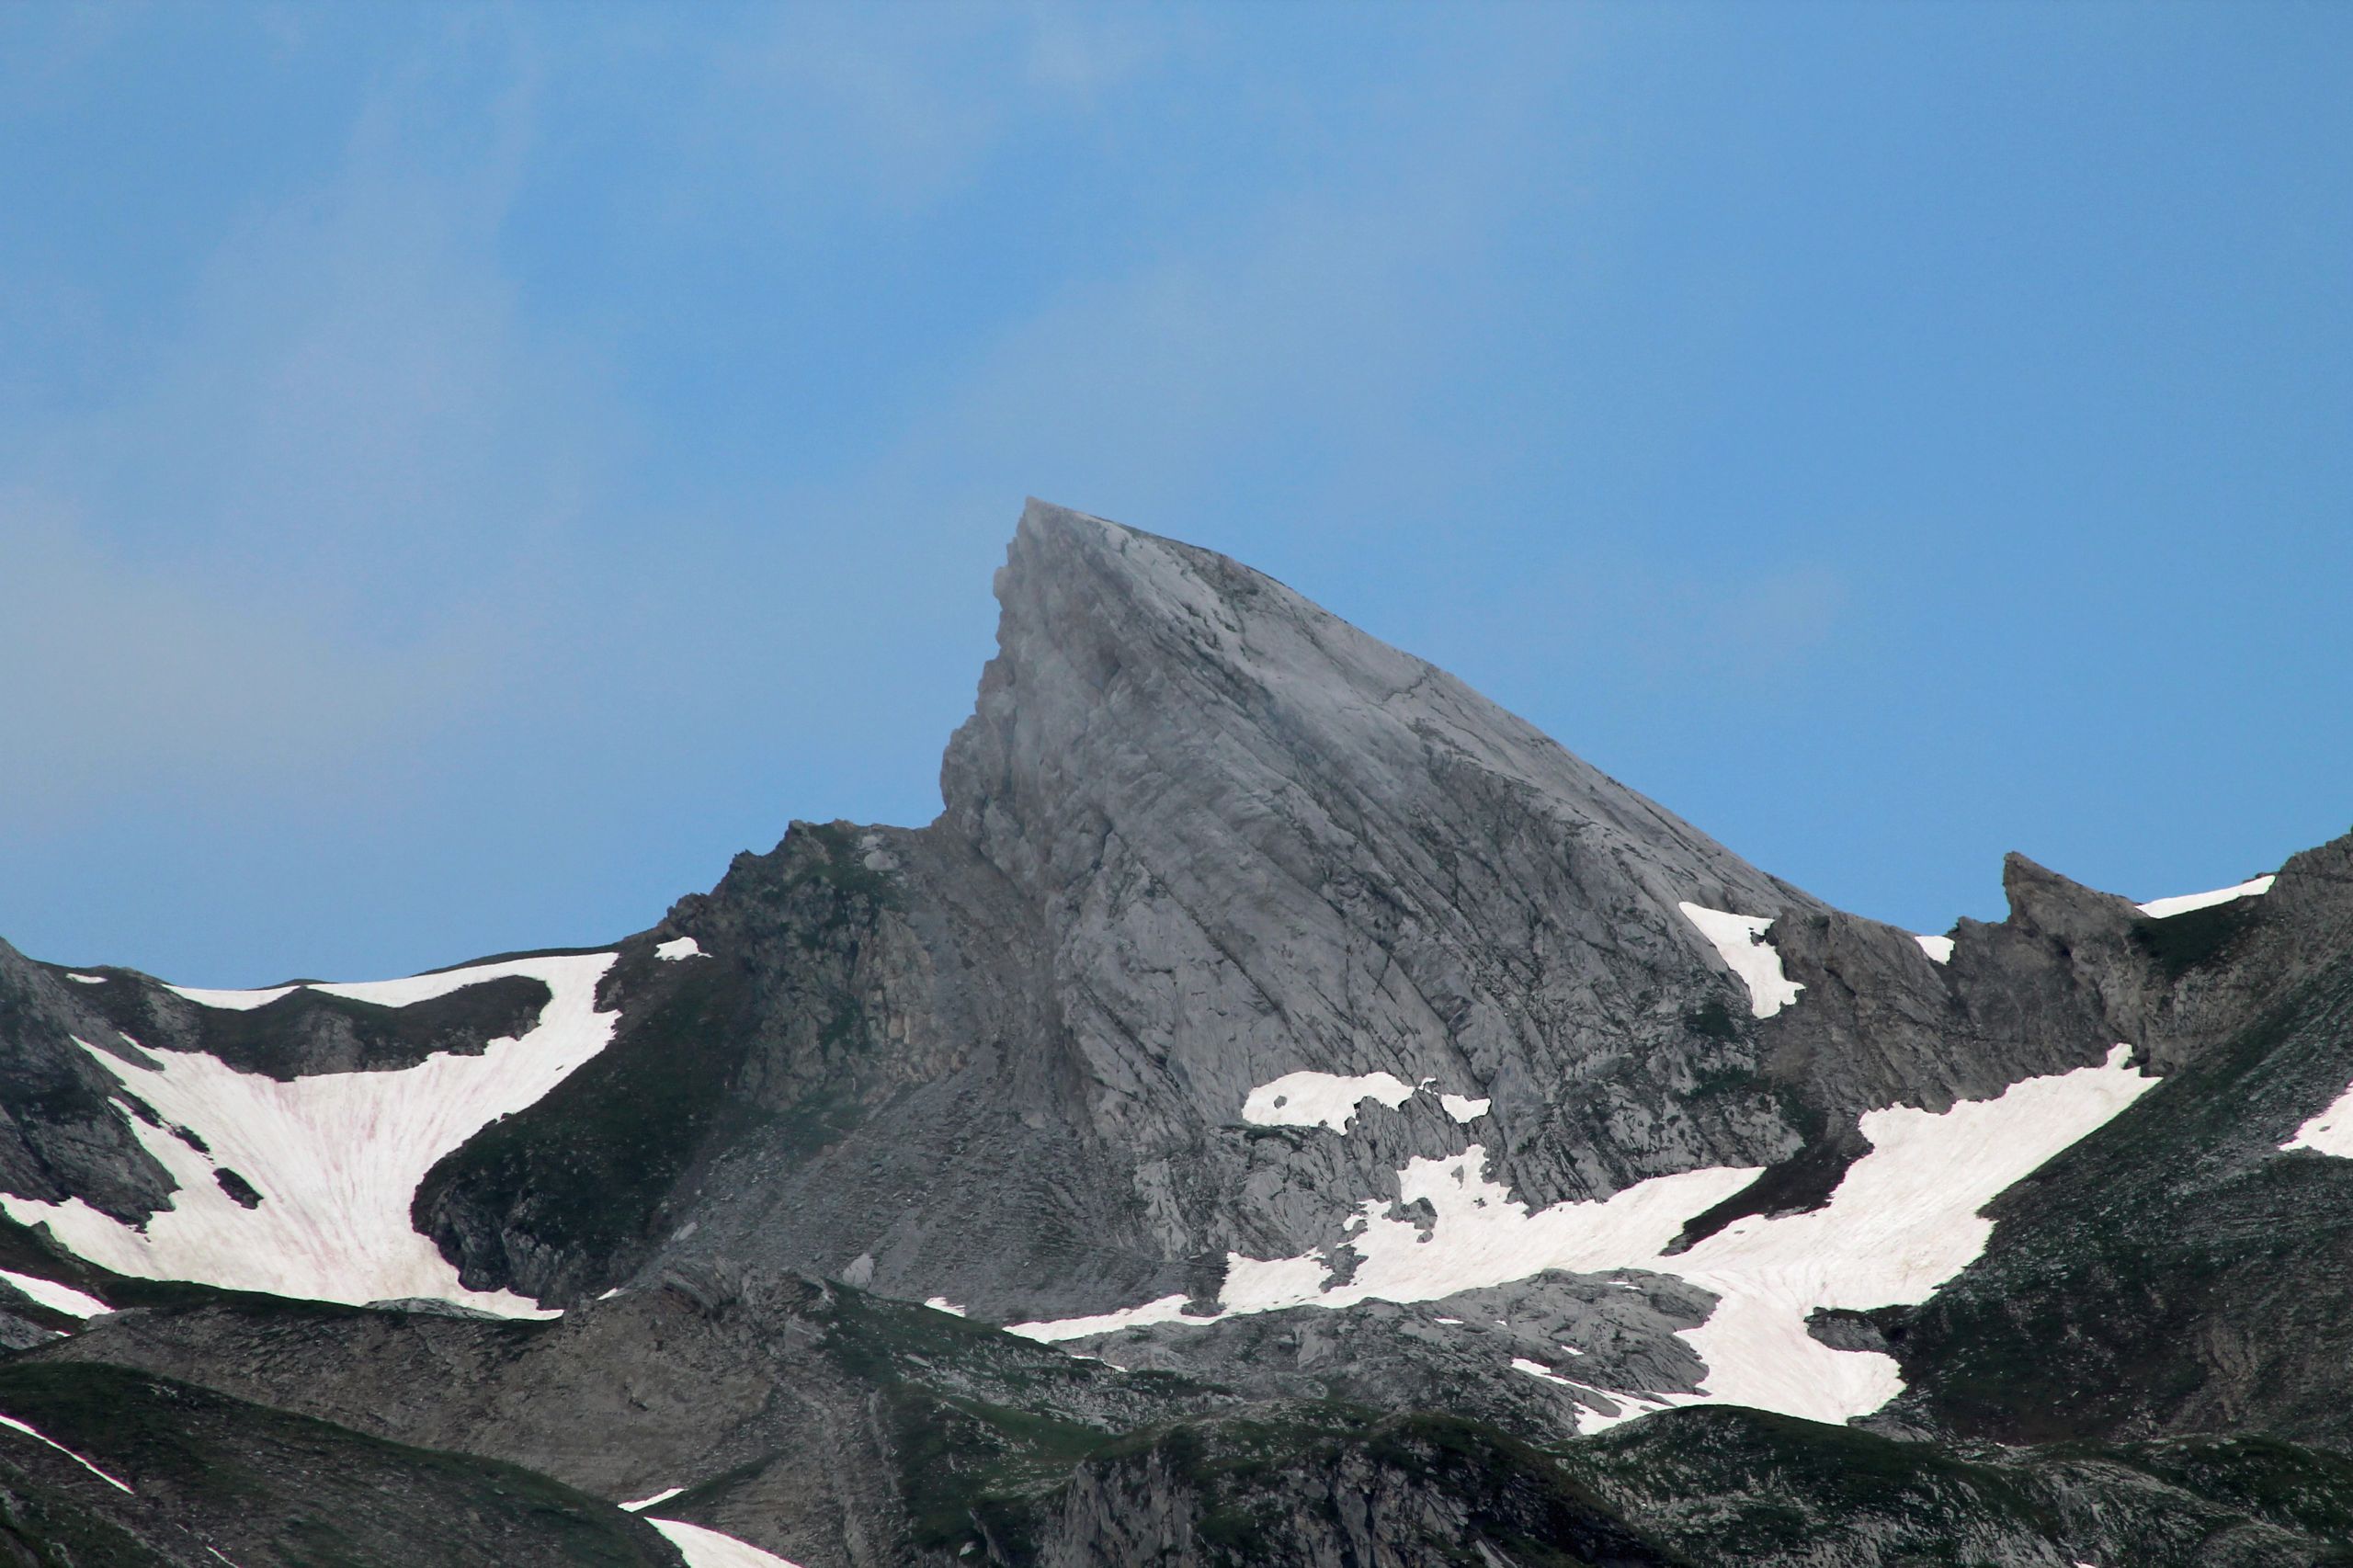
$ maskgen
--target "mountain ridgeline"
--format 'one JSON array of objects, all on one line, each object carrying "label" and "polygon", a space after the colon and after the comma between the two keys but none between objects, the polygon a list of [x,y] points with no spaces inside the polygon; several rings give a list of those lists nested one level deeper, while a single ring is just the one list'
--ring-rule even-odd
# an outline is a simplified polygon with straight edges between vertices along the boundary
[{"label": "mountain ridgeline", "polygon": [[999,648],[942,763],[943,813],[922,828],[804,823],[612,948],[504,956],[406,980],[219,992],[0,955],[0,1563],[1038,1564],[2242,1565],[2353,1564],[2353,837],[2312,849],[2240,887],[2138,906],[2010,856],[2007,919],[1917,935],[1840,912],[1754,866],[1438,671],[1221,555],[1032,501],[997,579]]}]

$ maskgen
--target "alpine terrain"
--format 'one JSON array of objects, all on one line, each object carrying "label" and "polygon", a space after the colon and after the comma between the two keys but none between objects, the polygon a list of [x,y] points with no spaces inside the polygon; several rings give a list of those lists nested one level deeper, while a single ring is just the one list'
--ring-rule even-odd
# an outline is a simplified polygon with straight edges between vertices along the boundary
[{"label": "alpine terrain", "polygon": [[1033,501],[997,579],[999,648],[942,763],[943,813],[922,828],[799,823],[644,931],[600,949],[494,956],[408,979],[207,992],[111,966],[0,955],[0,1563],[52,1565],[1086,1565],[2265,1568],[2353,1563],[2353,836],[2230,888],[2136,905],[2012,855],[2006,920],[1916,935],[1840,912],[1751,864],[1443,674],[1220,555]]}]

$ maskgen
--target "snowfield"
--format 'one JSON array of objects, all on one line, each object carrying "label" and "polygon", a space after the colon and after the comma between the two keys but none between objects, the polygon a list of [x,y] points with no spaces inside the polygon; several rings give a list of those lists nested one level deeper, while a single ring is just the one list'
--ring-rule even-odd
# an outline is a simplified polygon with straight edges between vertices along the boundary
[{"label": "snowfield", "polygon": [[2144,915],[2156,918],[2165,918],[2199,909],[2268,893],[2277,875],[2266,874],[2229,887],[2200,892],[2161,898],[2135,906]]},{"label": "snowfield", "polygon": [[2282,1152],[2305,1149],[2327,1155],[2353,1159],[2353,1085],[2349,1085],[2331,1105],[2302,1124],[2290,1139],[2279,1146]]},{"label": "snowfield", "polygon": [[[515,1293],[471,1291],[409,1218],[413,1195],[431,1166],[492,1121],[531,1106],[609,1043],[619,1015],[595,1010],[597,986],[615,958],[611,953],[524,958],[389,982],[311,986],[326,994],[397,1008],[506,975],[542,981],[552,994],[532,1028],[518,1038],[491,1040],[479,1056],[439,1053],[407,1070],[314,1074],[286,1082],[239,1071],[203,1052],[141,1051],[152,1067],[76,1042],[166,1124],[153,1128],[117,1101],[135,1138],[178,1184],[168,1206],[138,1228],[121,1223],[75,1198],[58,1204],[0,1195],[8,1217],[28,1226],[46,1223],[60,1243],[80,1256],[120,1274],[357,1304],[399,1298],[438,1298],[511,1316],[554,1316]],[[250,1009],[295,988],[255,992],[179,991],[206,1006]],[[257,1208],[245,1209],[223,1190],[216,1172],[233,1170],[262,1196]],[[209,1153],[173,1133],[172,1126],[193,1131]]]},{"label": "snowfield", "polygon": [[715,1530],[678,1521],[649,1517],[648,1522],[676,1547],[688,1568],[799,1568],[795,1563]]},{"label": "snowfield", "polygon": [[61,1283],[1,1268],[0,1278],[37,1303],[73,1317],[85,1319],[110,1312],[113,1309],[96,1298]]},{"label": "snowfield", "polygon": [[[1604,1394],[1620,1414],[1583,1413],[1586,1432],[1670,1404],[1727,1402],[1834,1424],[1878,1409],[1903,1388],[1894,1359],[1880,1353],[1836,1350],[1811,1337],[1805,1323],[1816,1308],[1867,1309],[1921,1301],[1980,1255],[1993,1229],[1978,1211],[1999,1193],[2120,1112],[2157,1083],[2130,1066],[2130,1047],[2118,1044],[2102,1064],[2017,1083],[1991,1099],[1959,1102],[1942,1113],[1898,1106],[1865,1113],[1859,1126],[1872,1149],[1850,1167],[1825,1206],[1810,1213],[1743,1218],[1678,1256],[1665,1253],[1689,1218],[1744,1189],[1762,1173],[1759,1167],[1715,1167],[1651,1178],[1601,1199],[1531,1210],[1485,1175],[1487,1150],[1477,1143],[1449,1158],[1415,1158],[1398,1173],[1398,1199],[1368,1199],[1349,1225],[1347,1245],[1360,1259],[1347,1285],[1328,1285],[1333,1265],[1324,1250],[1270,1261],[1232,1254],[1216,1315],[1187,1315],[1184,1296],[1168,1296],[1120,1312],[1008,1326],[1011,1333],[1051,1343],[1156,1324],[1208,1324],[1223,1316],[1302,1307],[1338,1309],[1369,1300],[1426,1301],[1528,1278],[1549,1269],[1585,1274],[1633,1270],[1678,1276],[1720,1297],[1707,1323],[1681,1333],[1709,1368],[1699,1393]],[[1425,1199],[1437,1215],[1427,1233],[1398,1212]],[[1530,1362],[1549,1381],[1586,1387]]]},{"label": "snowfield", "polygon": [[1415,1089],[1386,1071],[1352,1077],[1302,1070],[1252,1089],[1242,1109],[1243,1119],[1255,1125],[1323,1126],[1337,1131],[1347,1131],[1361,1101],[1371,1098],[1392,1109],[1415,1094]]},{"label": "snowfield", "polygon": [[1265,1126],[1321,1127],[1337,1132],[1348,1132],[1363,1101],[1371,1099],[1393,1110],[1417,1094],[1435,1092],[1443,1111],[1457,1123],[1467,1123],[1487,1114],[1493,1101],[1434,1090],[1435,1079],[1426,1079],[1416,1087],[1385,1071],[1353,1076],[1300,1070],[1254,1088],[1246,1097],[1242,1113],[1245,1122]]},{"label": "snowfield", "polygon": [[1772,1017],[1796,999],[1804,987],[1787,979],[1778,951],[1766,941],[1764,934],[1772,923],[1769,917],[1740,915],[1684,902],[1677,907],[1707,939],[1750,992],[1753,1016],[1761,1018]]}]

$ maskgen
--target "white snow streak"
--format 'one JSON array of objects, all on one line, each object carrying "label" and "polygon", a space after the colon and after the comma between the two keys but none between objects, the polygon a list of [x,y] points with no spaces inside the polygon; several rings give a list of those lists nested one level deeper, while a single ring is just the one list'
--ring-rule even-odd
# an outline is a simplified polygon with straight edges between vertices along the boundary
[{"label": "white snow streak", "polygon": [[953,1302],[944,1296],[936,1296],[927,1299],[924,1304],[928,1308],[961,1317],[967,1315],[965,1307]]},{"label": "white snow streak", "polygon": [[2324,1154],[2353,1159],[2353,1085],[2348,1088],[2323,1110],[2304,1122],[2289,1141],[2279,1145],[2282,1152],[2306,1148]]},{"label": "white snow streak", "polygon": [[0,1426],[28,1436],[65,1455],[98,1477],[124,1493],[135,1494],[131,1486],[100,1469],[85,1457],[51,1438],[28,1424],[5,1415],[0,1415]]},{"label": "white snow streak", "polygon": [[1683,902],[1677,907],[1713,946],[1728,966],[1742,980],[1751,994],[1753,1015],[1759,1018],[1772,1017],[1795,999],[1805,987],[1786,978],[1779,953],[1763,937],[1772,922],[1769,917],[1741,915]]},{"label": "white snow streak", "polygon": [[203,1006],[223,1010],[251,1010],[267,1005],[301,987],[292,985],[254,990],[217,989],[181,986],[165,983],[164,988]]},{"label": "white snow streak", "polygon": [[[1216,1321],[1216,1316],[1194,1316],[1182,1311],[1188,1297],[1180,1293],[1159,1298],[1134,1307],[1097,1315],[1006,1325],[1006,1332],[1045,1343],[1086,1337],[1130,1328],[1169,1323],[1205,1325]],[[1318,1267],[1319,1281],[1325,1271]]]},{"label": "white snow streak", "polygon": [[57,1282],[0,1268],[0,1278],[39,1304],[82,1320],[110,1312],[115,1310],[93,1296]]},{"label": "white snow streak", "polygon": [[638,1500],[619,1503],[618,1506],[626,1511],[637,1512],[668,1500],[683,1493],[684,1488],[674,1486],[658,1492],[649,1496]]},{"label": "white snow streak", "polygon": [[715,1530],[678,1521],[650,1517],[648,1522],[678,1548],[688,1568],[799,1568],[795,1563]]},{"label": "white snow streak", "polygon": [[1347,1131],[1361,1101],[1370,1098],[1393,1109],[1414,1095],[1415,1089],[1386,1071],[1352,1077],[1311,1071],[1293,1072],[1251,1090],[1241,1112],[1245,1120],[1256,1125],[1323,1126],[1339,1131]]},{"label": "white snow streak", "polygon": [[[2104,1064],[2019,1082],[1992,1099],[1959,1102],[1941,1114],[1901,1106],[1865,1113],[1859,1125],[1872,1150],[1851,1166],[1825,1207],[1810,1213],[1741,1220],[1678,1256],[1665,1254],[1689,1217],[1738,1192],[1761,1174],[1756,1167],[1708,1168],[1649,1179],[1598,1201],[1569,1202],[1533,1211],[1486,1176],[1483,1146],[1445,1158],[1416,1158],[1400,1171],[1398,1199],[1368,1199],[1350,1225],[1349,1246],[1360,1261],[1347,1285],[1327,1285],[1329,1264],[1322,1251],[1264,1261],[1230,1254],[1220,1316],[1302,1306],[1339,1309],[1370,1299],[1418,1302],[1526,1278],[1549,1269],[1588,1274],[1627,1269],[1680,1276],[1721,1298],[1707,1323],[1682,1333],[1709,1369],[1701,1393],[1642,1395],[1653,1406],[1723,1401],[1832,1423],[1876,1410],[1903,1387],[1893,1358],[1831,1349],[1805,1332],[1815,1308],[1867,1309],[1921,1301],[1977,1257],[1993,1229],[1978,1211],[1994,1197],[2110,1119],[2156,1084],[2130,1066],[2130,1047],[2117,1046]],[[1012,1332],[1050,1343],[1152,1324],[1215,1322],[1185,1314],[1178,1295],[1118,1312],[1014,1326]],[[1398,1212],[1426,1201],[1437,1217],[1426,1231]],[[1629,1407],[1620,1417],[1583,1416],[1587,1430],[1642,1413]]]},{"label": "white snow streak", "polygon": [[695,957],[704,956],[696,940],[690,937],[683,937],[659,943],[655,949],[657,959],[675,961]]},{"label": "white snow streak", "polygon": [[1951,937],[1921,935],[1915,937],[1915,940],[1932,961],[1940,964],[1949,964],[1955,949],[1955,940]]},{"label": "white snow streak", "polygon": [[1487,1114],[1492,1103],[1490,1098],[1474,1098],[1450,1094],[1441,1094],[1441,1106],[1448,1115],[1458,1123],[1467,1123]]},{"label": "white snow streak", "polygon": [[2157,918],[2163,918],[2248,897],[2264,895],[2271,889],[2277,874],[2267,874],[2233,886],[2202,892],[2160,898],[2137,906],[2143,914]]},{"label": "white snow streak", "polygon": [[[531,1106],[608,1044],[619,1015],[596,1011],[595,992],[614,954],[524,958],[397,981],[313,986],[323,993],[398,1007],[506,975],[536,977],[552,993],[534,1027],[519,1038],[492,1040],[478,1056],[438,1053],[407,1070],[314,1074],[286,1082],[238,1071],[202,1052],[147,1051],[158,1067],[139,1066],[76,1041],[165,1122],[192,1129],[211,1151],[208,1158],[168,1131],[131,1119],[131,1133],[179,1184],[169,1207],[133,1229],[74,1199],[55,1204],[0,1195],[0,1207],[21,1224],[45,1223],[70,1251],[119,1273],[357,1304],[392,1298],[440,1298],[513,1316],[552,1316],[518,1294],[467,1290],[434,1244],[410,1224],[413,1194],[431,1165],[492,1121]],[[263,1196],[259,1207],[247,1210],[220,1188],[215,1170],[233,1169]]]},{"label": "white snow streak", "polygon": [[69,972],[67,978],[71,981],[85,984],[107,984],[108,977],[101,975]]}]

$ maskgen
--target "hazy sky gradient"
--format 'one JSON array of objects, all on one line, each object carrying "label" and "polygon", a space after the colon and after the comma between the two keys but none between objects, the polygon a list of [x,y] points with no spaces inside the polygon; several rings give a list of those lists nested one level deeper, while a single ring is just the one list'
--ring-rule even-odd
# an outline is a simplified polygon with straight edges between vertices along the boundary
[{"label": "hazy sky gradient", "polygon": [[497,949],[597,942],[641,927],[798,817],[921,823],[938,811],[937,760],[992,646],[989,577],[1028,493],[1226,551],[1472,683],[1760,864],[1848,908],[1927,930],[1999,914],[2002,850],[2139,898],[2238,881],[2353,821],[2353,6],[2223,5],[1023,7],[7,7],[0,33],[0,935],[46,959],[131,964],[199,984],[387,975]]}]

